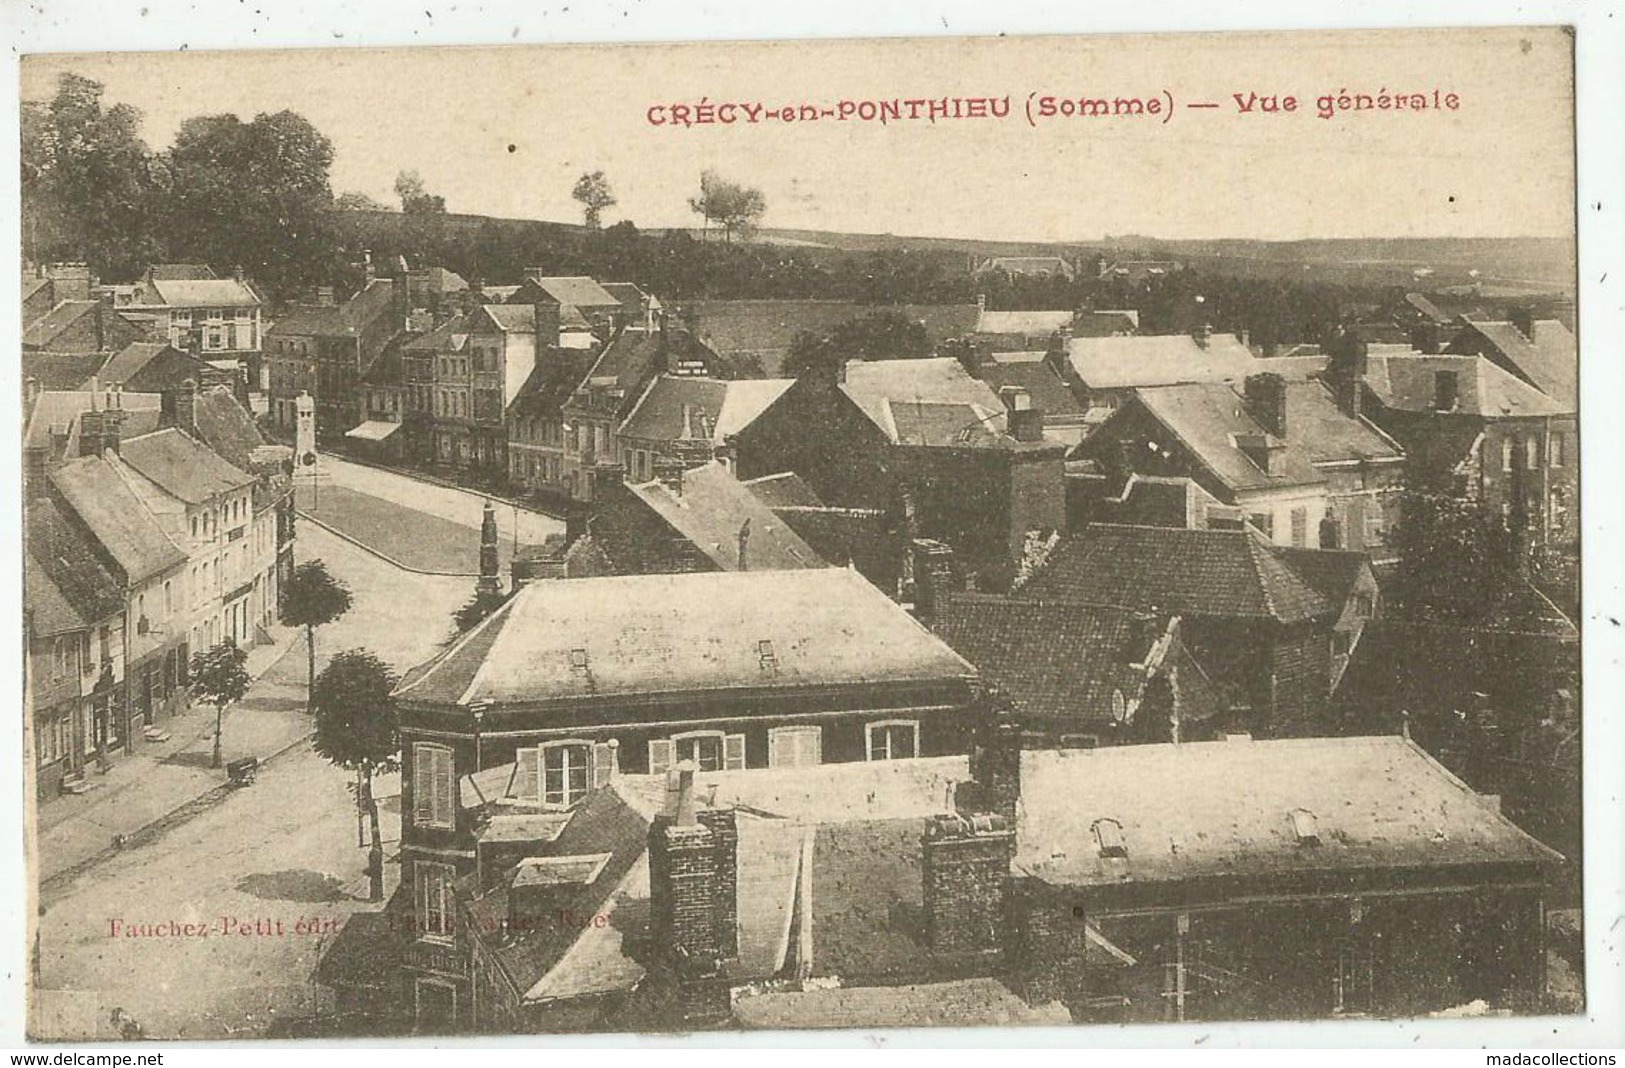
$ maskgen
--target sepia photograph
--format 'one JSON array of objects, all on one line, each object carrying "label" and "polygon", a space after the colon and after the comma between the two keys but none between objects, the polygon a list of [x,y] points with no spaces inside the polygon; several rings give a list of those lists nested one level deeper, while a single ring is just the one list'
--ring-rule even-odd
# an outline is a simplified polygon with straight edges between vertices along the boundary
[{"label": "sepia photograph", "polygon": [[423,47],[219,48],[26,54],[20,58],[21,722],[27,849],[26,1037],[33,1042],[238,1041],[1048,1027],[1089,1035],[1135,1024],[1315,1022],[1328,1043],[1359,1022],[1574,1017],[1588,1012],[1582,617],[1575,33],[1562,25],[1418,29]]}]

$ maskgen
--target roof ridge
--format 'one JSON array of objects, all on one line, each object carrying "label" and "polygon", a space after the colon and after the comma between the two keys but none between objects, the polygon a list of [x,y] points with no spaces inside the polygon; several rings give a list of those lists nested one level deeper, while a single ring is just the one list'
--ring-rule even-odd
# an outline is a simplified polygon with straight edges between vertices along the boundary
[{"label": "roof ridge", "polygon": [[[510,611],[518,597],[511,595],[507,600],[477,625],[458,637],[444,650],[430,661],[426,670],[410,682],[400,687],[396,692],[396,696],[402,695],[421,684],[431,676],[497,619]],[[480,672],[477,668],[468,690],[472,690],[473,683],[479,680]],[[466,700],[468,695],[466,691],[461,700]]]}]

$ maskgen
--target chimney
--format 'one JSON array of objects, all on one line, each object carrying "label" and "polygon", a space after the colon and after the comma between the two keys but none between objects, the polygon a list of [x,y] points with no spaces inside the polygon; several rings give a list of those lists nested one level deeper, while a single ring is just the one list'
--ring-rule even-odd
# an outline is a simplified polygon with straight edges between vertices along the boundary
[{"label": "chimney", "polygon": [[1287,406],[1287,388],[1284,378],[1278,374],[1267,372],[1247,376],[1244,382],[1244,396],[1248,414],[1269,434],[1284,441],[1288,437]]},{"label": "chimney", "polygon": [[686,468],[682,461],[668,457],[662,456],[656,458],[653,463],[653,472],[657,480],[661,483],[674,495],[679,497],[683,496],[683,481]]},{"label": "chimney", "polygon": [[914,612],[917,617],[928,622],[932,619],[943,597],[962,585],[952,548],[943,542],[926,539],[916,539],[911,543]]},{"label": "chimney", "polygon": [[189,433],[195,433],[197,428],[196,419],[196,407],[198,388],[196,381],[188,377],[172,394],[171,413],[174,425]]},{"label": "chimney", "polygon": [[1521,305],[1511,310],[1509,314],[1510,320],[1516,329],[1527,339],[1533,343],[1537,332],[1535,308],[1528,305]]},{"label": "chimney", "polygon": [[1362,414],[1364,383],[1367,371],[1368,347],[1364,341],[1340,327],[1329,343],[1328,377],[1340,409],[1352,418],[1359,418]]},{"label": "chimney", "polygon": [[742,572],[748,570],[748,544],[750,536],[750,518],[746,517],[737,534],[737,560],[738,570]]},{"label": "chimney", "polygon": [[962,813],[981,811],[995,813],[1015,825],[1021,791],[1022,730],[1007,697],[994,688],[984,696],[983,716],[977,726],[977,734],[970,762],[971,781],[969,790],[956,797],[956,805]]},{"label": "chimney", "polygon": [[979,313],[984,313],[987,309],[987,298],[985,293],[979,293],[977,297],[977,305]]},{"label": "chimney", "polygon": [[714,911],[714,937],[718,954],[725,959],[738,957],[738,833],[735,809],[708,808],[697,811],[695,819],[713,835],[715,868]]},{"label": "chimney", "polygon": [[1192,337],[1197,346],[1203,350],[1207,350],[1210,341],[1212,329],[1210,324],[1204,321],[1193,330]]},{"label": "chimney", "polygon": [[239,283],[244,283],[246,280],[244,268],[241,264],[233,265],[232,272],[232,278]]},{"label": "chimney", "polygon": [[561,329],[561,308],[557,303],[550,300],[537,299],[533,304],[535,342],[537,358],[541,360],[544,350],[557,347],[560,343]]},{"label": "chimney", "polygon": [[1459,373],[1454,370],[1436,370],[1434,376],[1434,393],[1433,408],[1439,412],[1452,412],[1456,410],[1459,400]]},{"label": "chimney", "polygon": [[79,431],[79,453],[85,456],[101,456],[108,452],[118,453],[120,444],[124,411],[112,406],[113,392],[109,390],[106,407],[101,410],[91,410],[80,414]]},{"label": "chimney", "polygon": [[522,282],[539,282],[546,276],[545,267],[525,267],[522,272]]},{"label": "chimney", "polygon": [[1014,823],[1003,815],[980,814],[972,816],[938,816],[927,822],[922,839],[923,897],[926,944],[933,952],[959,954],[990,954],[1002,949],[1006,928],[1006,903],[1010,879],[1010,865],[1015,853]]},{"label": "chimney", "polygon": [[494,507],[491,501],[487,500],[484,504],[481,528],[480,573],[476,588],[478,596],[494,596],[500,593],[499,565],[498,560],[498,535]]},{"label": "chimney", "polygon": [[1043,412],[1033,407],[1030,392],[1021,387],[1007,386],[999,391],[1006,408],[1008,433],[1015,440],[1026,443],[1043,441]]},{"label": "chimney", "polygon": [[694,790],[695,763],[685,760],[668,774],[667,808],[650,823],[648,845],[651,908],[650,931],[654,957],[686,976],[714,974],[723,950],[717,935],[721,893],[718,863],[729,847],[719,848],[717,832],[697,818]]},{"label": "chimney", "polygon": [[372,258],[371,253],[369,249],[364,249],[362,253],[362,263],[364,279],[363,288],[366,284],[370,284],[376,277],[376,270]]}]

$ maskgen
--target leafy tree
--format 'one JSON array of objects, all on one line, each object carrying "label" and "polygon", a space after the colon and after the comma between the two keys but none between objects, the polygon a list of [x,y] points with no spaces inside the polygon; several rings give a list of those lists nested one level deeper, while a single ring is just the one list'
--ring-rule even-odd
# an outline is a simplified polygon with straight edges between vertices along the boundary
[{"label": "leafy tree", "polygon": [[850,319],[838,325],[827,335],[821,336],[805,332],[798,333],[793,340],[784,365],[784,373],[798,377],[833,360],[918,358],[932,355],[931,340],[922,323],[897,312],[881,311]]},{"label": "leafy tree", "polygon": [[155,214],[163,193],[162,173],[140,135],[141,113],[129,105],[102,106],[103,84],[69,72],[59,76],[56,93],[49,102],[26,102],[21,110],[21,180],[24,252],[29,259],[81,259],[99,274],[109,277],[133,277],[159,251]]},{"label": "leafy tree", "polygon": [[222,762],[222,733],[224,708],[244,697],[251,681],[246,669],[247,653],[228,639],[195,654],[188,665],[191,678],[190,693],[194,698],[213,704],[216,710],[216,719],[211,766],[219,769]]},{"label": "leafy tree", "polygon": [[601,227],[603,210],[616,204],[617,200],[603,170],[599,170],[582,174],[575,184],[571,196],[584,205],[584,224],[590,229],[596,230]]},{"label": "leafy tree", "polygon": [[416,170],[400,171],[395,182],[395,190],[401,201],[403,212],[409,214],[444,214],[446,210],[444,198],[428,193],[421,177]]},{"label": "leafy tree", "polygon": [[398,720],[392,694],[399,680],[395,673],[369,650],[353,649],[337,653],[314,681],[311,700],[315,728],[312,743],[314,750],[336,766],[355,773],[357,804],[368,817],[371,839],[369,856],[370,900],[379,901],[383,898],[383,848],[378,806],[373,787],[375,775],[395,771],[399,765]]},{"label": "leafy tree", "polygon": [[352,603],[351,594],[345,585],[330,574],[322,560],[311,560],[297,566],[283,590],[280,618],[285,625],[305,627],[307,636],[309,693],[314,700],[315,672],[314,629],[335,621],[348,611]]},{"label": "leafy tree", "polygon": [[735,233],[745,235],[755,228],[766,209],[765,199],[761,191],[723,178],[713,170],[707,170],[701,175],[700,192],[689,200],[690,209],[705,219],[708,228],[712,223],[722,227],[726,241],[730,242]]},{"label": "leafy tree", "polygon": [[287,110],[273,114],[260,114],[247,124],[231,114],[194,117],[184,121],[166,158],[172,190],[168,198],[169,255],[189,261],[244,267],[249,275],[281,296],[330,277],[343,263],[330,219],[333,200],[328,178],[333,155],[332,144],[302,116]]},{"label": "leafy tree", "polygon": [[1400,584],[1404,605],[1411,614],[1424,618],[1471,625],[1501,622],[1527,586],[1521,570],[1519,542],[1512,525],[1477,501],[1464,500],[1445,492],[1444,488],[1417,482],[1408,487],[1401,500],[1401,519],[1393,529],[1393,547],[1402,559]]},{"label": "leafy tree", "polygon": [[388,206],[365,193],[357,191],[349,191],[337,196],[334,203],[335,210],[343,211],[389,211]]}]

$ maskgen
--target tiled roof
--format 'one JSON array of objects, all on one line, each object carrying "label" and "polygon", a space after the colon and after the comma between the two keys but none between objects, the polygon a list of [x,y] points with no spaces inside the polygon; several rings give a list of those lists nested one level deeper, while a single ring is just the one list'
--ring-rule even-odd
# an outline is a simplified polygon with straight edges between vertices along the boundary
[{"label": "tiled roof", "polygon": [[1271,551],[1291,568],[1294,573],[1324,598],[1329,605],[1340,606],[1347,602],[1362,575],[1369,573],[1371,565],[1369,554],[1353,551],[1305,548],[1271,545]]},{"label": "tiled roof", "polygon": [[69,521],[50,498],[39,498],[27,504],[27,603],[33,613],[35,632],[44,635],[60,633],[93,625],[121,613],[124,605],[122,592],[115,578],[104,568],[83,530]]},{"label": "tiled roof", "polygon": [[216,275],[212,268],[205,264],[164,263],[151,265],[148,270],[148,276],[155,281],[194,280],[215,279]]},{"label": "tiled roof", "polygon": [[1078,534],[1064,536],[1021,589],[1023,598],[1161,611],[1186,616],[1270,619],[1289,624],[1324,616],[1335,608],[1274,554],[1264,538],[1253,530],[1202,530],[1093,524]]},{"label": "tiled roof", "polygon": [[1003,407],[991,409],[977,404],[887,400],[885,404],[886,424],[895,443],[902,445],[937,446],[968,446],[985,447],[998,444],[1002,436],[996,428],[1003,425],[1005,416]]},{"label": "tiled roof", "polygon": [[510,411],[518,416],[538,415],[557,416],[574,391],[579,388],[595,360],[595,354],[590,350],[563,348],[545,350],[538,358],[526,379],[520,385],[510,403]]},{"label": "tiled roof", "polygon": [[1079,378],[1092,389],[1128,388],[1206,382],[1237,381],[1259,370],[1257,358],[1231,334],[1213,334],[1204,347],[1188,334],[1097,337],[1075,337],[1068,343],[1068,357]]},{"label": "tiled roof", "polygon": [[144,303],[156,303],[178,308],[205,307],[231,308],[260,305],[260,300],[245,283],[236,279],[164,279],[154,278],[151,287],[158,299],[154,301],[150,299]]},{"label": "tiled roof", "polygon": [[185,563],[188,556],[164,531],[146,507],[107,460],[99,457],[87,457],[71,461],[50,472],[49,478],[70,509],[84,524],[133,585]]},{"label": "tiled roof", "polygon": [[194,408],[197,435],[225,462],[244,472],[250,471],[255,449],[268,444],[252,417],[227,387],[216,387],[199,391]]},{"label": "tiled roof", "polygon": [[354,337],[383,315],[388,314],[392,305],[393,282],[389,279],[373,279],[359,292],[341,304],[332,306],[303,304],[292,306],[265,331],[268,336]]},{"label": "tiled roof", "polygon": [[927,403],[972,406],[972,412],[966,422],[992,416],[986,425],[1002,430],[1003,402],[987,384],[972,377],[956,359],[949,357],[862,361],[848,361],[841,389],[894,444],[900,440],[892,415],[896,407]]},{"label": "tiled roof", "polygon": [[1006,256],[992,258],[982,267],[984,271],[1000,270],[1013,274],[1046,274],[1059,273],[1071,276],[1075,268],[1067,261],[1057,256]]},{"label": "tiled roof", "polygon": [[1144,672],[1134,672],[1129,665],[1144,661],[1155,638],[1160,636],[1167,620],[1151,634],[1131,609],[974,594],[956,593],[941,599],[930,622],[933,630],[1009,697],[1022,724],[1076,724],[1081,730],[1111,723],[1113,691],[1134,699],[1144,681]]},{"label": "tiled roof", "polygon": [[[1023,752],[1017,869],[1058,885],[1095,886],[1278,874],[1510,863],[1545,864],[1561,859],[1502,816],[1492,801],[1475,794],[1408,739],[1398,737],[1354,737],[1127,746],[1085,750]],[[1102,819],[1118,821],[1127,858],[1103,858],[1092,827]],[[1294,829],[1293,811],[1307,812],[1318,834],[1318,844],[1302,845]]]},{"label": "tiled roof", "polygon": [[1513,323],[1469,319],[1470,328],[1484,338],[1490,347],[1500,353],[1511,370],[1525,378],[1550,397],[1573,410],[1577,404],[1579,362],[1576,338],[1561,321],[1549,319],[1533,322],[1534,339],[1526,337]]},{"label": "tiled roof", "polygon": [[680,495],[659,480],[630,487],[632,492],[723,571],[739,570],[739,532],[748,525],[746,567],[750,570],[776,570],[825,567],[829,564],[718,462],[684,472]]},{"label": "tiled roof", "polygon": [[1043,412],[1046,417],[1081,415],[1086,409],[1080,404],[1070,388],[1051,364],[1039,353],[1037,359],[1017,361],[999,358],[1010,354],[1000,354],[992,360],[984,363],[978,369],[978,376],[997,392],[1007,386],[1026,390],[1032,399],[1032,406]]},{"label": "tiled roof", "polygon": [[[79,417],[82,413],[103,405],[103,398],[86,390],[45,391],[39,395],[31,412],[25,434],[25,447],[50,449],[53,442],[53,431],[66,433],[67,439],[64,450],[52,458],[78,456]],[[157,430],[162,402],[160,394],[140,393],[122,393],[120,401],[124,412],[123,434],[132,436]]]},{"label": "tiled roof", "polygon": [[1399,354],[1369,354],[1367,358],[1366,385],[1383,405],[1400,410],[1418,412],[1435,410],[1437,374],[1452,371],[1456,376],[1456,412],[1485,417],[1550,416],[1574,414],[1574,406],[1561,403],[1483,356],[1409,353]]},{"label": "tiled roof", "polygon": [[857,574],[841,567],[802,570],[656,575],[561,580],[528,584],[489,618],[398,689],[399,698],[412,702],[457,703],[480,700],[527,706],[616,694],[695,693],[751,687],[770,689],[960,680],[975,676],[969,665]]},{"label": "tiled roof", "polygon": [[189,504],[201,504],[221,494],[252,485],[255,477],[230,464],[211,449],[177,428],[171,427],[123,441],[120,447],[120,458],[124,463],[171,495]]}]

